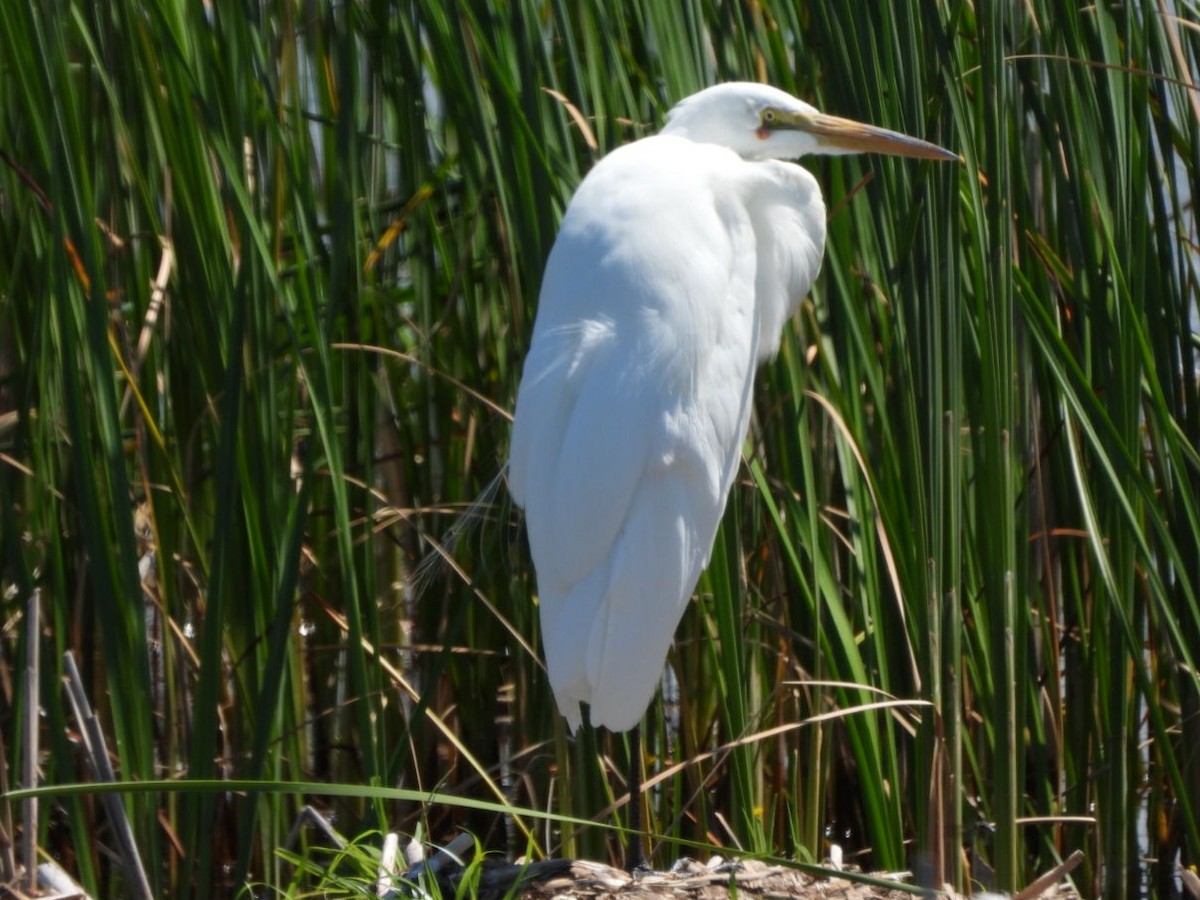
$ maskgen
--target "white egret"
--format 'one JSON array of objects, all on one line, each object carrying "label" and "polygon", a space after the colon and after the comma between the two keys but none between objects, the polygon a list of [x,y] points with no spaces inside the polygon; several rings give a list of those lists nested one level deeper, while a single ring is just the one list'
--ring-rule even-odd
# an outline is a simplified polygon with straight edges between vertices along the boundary
[{"label": "white egret", "polygon": [[[822,113],[781,90],[757,83],[726,83],[696,93],[674,106],[661,132],[612,151],[589,172],[570,201],[545,270],[533,335],[517,397],[509,466],[509,490],[524,510],[537,583],[546,666],[558,708],[575,731],[588,704],[591,723],[619,732],[634,729],[654,695],[674,633],[710,553],[747,436],[755,369],[776,353],[786,321],[812,286],[821,265],[826,228],[825,204],[813,175],[789,160],[808,154],[871,152],[938,160],[958,159],[953,153],[921,140]],[[640,852],[631,844],[630,863],[640,862]]]}]

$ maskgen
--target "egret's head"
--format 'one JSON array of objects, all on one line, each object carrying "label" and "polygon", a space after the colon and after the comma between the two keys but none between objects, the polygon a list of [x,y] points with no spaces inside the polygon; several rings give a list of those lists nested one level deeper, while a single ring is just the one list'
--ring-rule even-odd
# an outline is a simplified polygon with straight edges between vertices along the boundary
[{"label": "egret's head", "polygon": [[838,154],[866,152],[940,160],[958,159],[956,155],[933,144],[892,131],[827,115],[783,91],[768,85],[746,82],[731,82],[711,87],[683,99],[670,112],[662,133],[727,147],[747,159],[791,159],[810,154]]}]

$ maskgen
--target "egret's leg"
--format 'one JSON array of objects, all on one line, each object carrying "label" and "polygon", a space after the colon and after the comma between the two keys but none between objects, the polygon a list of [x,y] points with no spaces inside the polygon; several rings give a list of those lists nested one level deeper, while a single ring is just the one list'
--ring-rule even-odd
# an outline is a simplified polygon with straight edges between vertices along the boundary
[{"label": "egret's leg", "polygon": [[628,817],[628,824],[631,831],[628,838],[626,857],[626,869],[631,875],[647,866],[643,853],[641,837],[642,823],[642,774],[642,761],[640,723],[629,732],[630,764],[630,805]]}]

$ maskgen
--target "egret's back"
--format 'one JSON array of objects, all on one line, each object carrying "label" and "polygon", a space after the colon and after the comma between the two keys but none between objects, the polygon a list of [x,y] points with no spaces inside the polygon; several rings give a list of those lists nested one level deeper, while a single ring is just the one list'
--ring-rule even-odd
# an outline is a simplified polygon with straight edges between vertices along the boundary
[{"label": "egret's back", "polygon": [[580,703],[590,703],[592,723],[623,731],[637,723],[654,693],[671,639],[707,559],[738,463],[749,420],[754,370],[759,360],[775,351],[784,322],[815,279],[824,247],[824,207],[813,179],[799,166],[771,161],[750,163],[721,147],[663,135],[622,147],[599,163],[581,185],[569,207],[547,264],[533,337],[517,399],[509,472],[512,496],[524,507],[537,579],[546,662],[557,703],[573,729],[581,723]]}]

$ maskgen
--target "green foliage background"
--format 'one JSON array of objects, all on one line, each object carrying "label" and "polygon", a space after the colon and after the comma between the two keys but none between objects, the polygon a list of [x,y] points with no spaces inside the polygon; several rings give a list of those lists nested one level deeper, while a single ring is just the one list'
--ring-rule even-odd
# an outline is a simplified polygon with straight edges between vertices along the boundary
[{"label": "green foliage background", "polygon": [[[624,744],[573,745],[556,715],[541,666],[531,574],[517,513],[498,482],[543,263],[568,196],[592,162],[610,148],[653,131],[673,101],[719,79],[764,79],[828,110],[927,138],[962,153],[962,166],[862,157],[810,160],[832,210],[824,275],[760,379],[752,441],[709,568],[668,662],[679,687],[647,717],[650,823],[663,865],[683,851],[669,837],[818,860],[833,840],[878,870],[912,867],[926,880],[1018,887],[1075,848],[1087,853],[1075,882],[1086,893],[1169,892],[1174,871],[1200,853],[1200,693],[1194,655],[1200,644],[1200,399],[1197,392],[1196,70],[1200,15],[1194,3],[885,0],[854,13],[844,2],[523,0],[206,3],[181,0],[17,1],[0,6],[0,581],[4,618],[0,718],[9,786],[17,786],[28,704],[40,702],[41,784],[88,780],[61,685],[63,652],[76,654],[122,780],[188,779],[195,790],[130,792],[125,800],[155,897],[229,895],[245,882],[295,887],[279,849],[306,799],[335,812],[342,830],[472,827],[488,847],[596,854],[615,844],[596,829],[388,800],[372,788],[432,790],[587,817],[623,794]],[[66,795],[44,804],[37,837],[101,897],[129,889],[98,802]],[[227,778],[362,785],[360,799],[219,790]],[[24,693],[29,603],[41,604],[39,701]],[[414,587],[419,560],[452,545],[454,561],[434,564]]]}]

